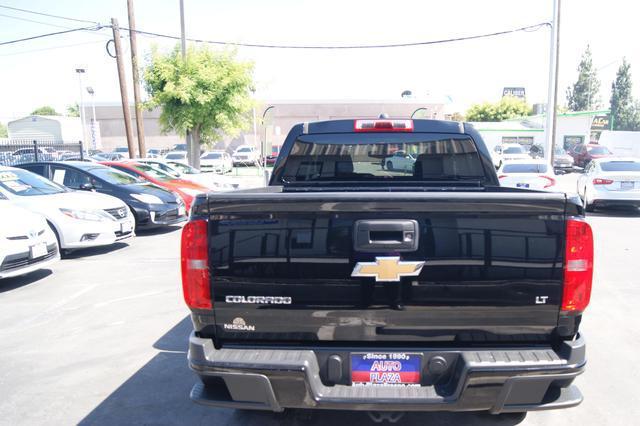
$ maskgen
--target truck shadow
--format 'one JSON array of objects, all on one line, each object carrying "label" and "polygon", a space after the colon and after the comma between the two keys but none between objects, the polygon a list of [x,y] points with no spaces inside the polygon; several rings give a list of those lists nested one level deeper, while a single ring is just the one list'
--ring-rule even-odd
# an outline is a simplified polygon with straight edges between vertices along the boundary
[{"label": "truck shadow", "polygon": [[[283,413],[276,413],[210,408],[197,405],[189,400],[189,393],[197,378],[188,368],[186,359],[187,341],[191,328],[191,320],[186,317],[154,343],[153,347],[159,351],[151,360],[120,386],[87,415],[79,424],[86,425],[122,425],[145,424],[164,425],[197,424],[237,426],[297,426],[330,425],[335,426],[376,425],[365,412],[350,412],[315,410],[288,410]],[[423,425],[514,425],[521,422],[523,418],[495,416],[483,413],[407,413],[396,425],[404,426]]]}]

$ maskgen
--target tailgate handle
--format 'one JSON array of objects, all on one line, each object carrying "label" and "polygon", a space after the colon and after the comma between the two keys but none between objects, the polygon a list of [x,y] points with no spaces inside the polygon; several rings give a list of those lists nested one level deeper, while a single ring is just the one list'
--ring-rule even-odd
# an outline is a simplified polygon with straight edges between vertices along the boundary
[{"label": "tailgate handle", "polygon": [[419,234],[417,221],[413,220],[357,220],[354,226],[354,250],[362,252],[371,252],[392,251],[401,252],[416,251],[418,247]]}]

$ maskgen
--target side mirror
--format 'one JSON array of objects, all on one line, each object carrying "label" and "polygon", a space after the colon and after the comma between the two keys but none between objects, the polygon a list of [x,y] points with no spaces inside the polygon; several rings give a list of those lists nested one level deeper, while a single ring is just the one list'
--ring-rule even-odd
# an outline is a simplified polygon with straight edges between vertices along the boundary
[{"label": "side mirror", "polygon": [[84,183],[80,185],[79,189],[85,191],[91,191],[95,189],[93,184],[89,183]]}]

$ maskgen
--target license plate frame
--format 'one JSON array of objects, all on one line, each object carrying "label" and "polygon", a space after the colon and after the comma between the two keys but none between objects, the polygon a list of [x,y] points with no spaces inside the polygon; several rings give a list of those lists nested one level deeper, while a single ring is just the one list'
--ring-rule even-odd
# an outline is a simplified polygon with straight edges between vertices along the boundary
[{"label": "license plate frame", "polygon": [[621,190],[630,190],[634,189],[635,185],[635,182],[633,181],[622,181],[621,180],[620,185]]},{"label": "license plate frame", "polygon": [[38,243],[29,247],[29,251],[30,259],[35,259],[43,257],[47,255],[48,253],[47,247],[46,243]]},{"label": "license plate frame", "polygon": [[353,386],[420,386],[422,375],[422,354],[409,352],[360,352],[351,354],[351,364],[350,368],[351,378],[351,382]]},{"label": "license plate frame", "polygon": [[528,183],[516,183],[516,187],[519,188],[530,188],[530,184]]}]

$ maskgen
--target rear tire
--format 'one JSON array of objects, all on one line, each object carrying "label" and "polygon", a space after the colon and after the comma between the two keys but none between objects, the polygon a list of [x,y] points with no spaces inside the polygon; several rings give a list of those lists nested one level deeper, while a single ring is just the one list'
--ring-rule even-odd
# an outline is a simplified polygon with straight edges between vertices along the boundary
[{"label": "rear tire", "polygon": [[386,169],[389,171],[392,171],[393,169],[393,165],[392,161],[387,161],[386,165]]}]

